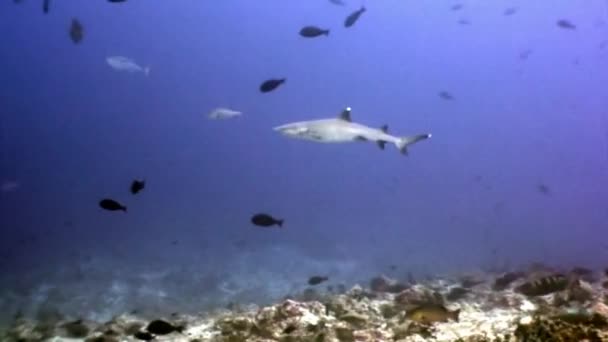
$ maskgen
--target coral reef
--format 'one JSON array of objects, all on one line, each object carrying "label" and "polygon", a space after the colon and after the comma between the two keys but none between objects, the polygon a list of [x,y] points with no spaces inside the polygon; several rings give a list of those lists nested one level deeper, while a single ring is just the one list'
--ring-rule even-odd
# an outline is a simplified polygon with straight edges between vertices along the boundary
[{"label": "coral reef", "polygon": [[304,296],[297,295],[269,306],[238,306],[201,315],[182,315],[177,313],[152,319],[145,319],[132,313],[117,316],[105,322],[68,318],[50,310],[31,320],[18,316],[6,331],[0,333],[0,340],[8,342],[51,341],[69,341],[100,342],[152,340],[156,341],[265,342],[275,341],[286,342],[308,341],[319,342],[377,341],[420,342],[424,341],[447,342],[527,342],[608,341],[608,306],[605,301],[607,291],[602,285],[607,276],[599,276],[578,268],[564,276],[555,276],[553,271],[539,270],[528,272],[500,274],[493,277],[439,277],[405,286],[397,294],[386,290],[393,285],[402,283],[383,277],[374,278],[369,289],[356,286],[345,292],[330,292],[312,295],[304,290]]}]

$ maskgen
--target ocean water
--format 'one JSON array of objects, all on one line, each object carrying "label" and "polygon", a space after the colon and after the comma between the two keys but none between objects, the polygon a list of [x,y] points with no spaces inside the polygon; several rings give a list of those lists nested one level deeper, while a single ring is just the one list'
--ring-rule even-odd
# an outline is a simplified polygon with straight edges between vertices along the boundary
[{"label": "ocean water", "polygon": [[[293,1],[136,1],[114,4],[104,1],[52,1],[49,13],[43,14],[41,1],[25,0],[20,3],[0,2],[0,231],[0,324],[9,323],[16,314],[41,315],[50,311],[99,321],[133,310],[149,316],[180,312],[198,312],[239,304],[273,302],[306,289],[309,276],[328,275],[330,285],[367,284],[370,278],[382,273],[398,279],[431,277],[443,273],[508,270],[534,261],[559,266],[606,267],[608,260],[608,3],[602,0],[478,1],[346,0],[347,6],[336,6],[325,0]],[[335,117],[347,106],[352,108],[352,121],[378,128],[387,123],[395,136],[432,133],[432,138],[413,145],[405,157],[390,143],[383,152],[372,142],[324,144],[285,137],[271,128],[290,122]],[[114,70],[105,62],[108,56],[125,56],[150,69],[149,75]],[[252,226],[250,216],[263,211],[286,221],[282,229]],[[244,112],[240,117],[222,121],[208,120],[208,113],[219,106]],[[306,24],[331,29],[328,37],[305,39],[297,33]],[[128,206],[128,212],[107,212],[97,205],[101,198],[112,198]],[[84,40],[75,45],[67,34],[73,17],[84,26]],[[286,78],[287,82],[273,92],[262,94],[257,88],[268,78]],[[364,4],[367,9],[353,27],[343,27],[344,18]],[[146,189],[134,196],[128,191],[133,179],[146,179]],[[557,20],[568,20],[575,28],[558,27]],[[443,91],[451,93],[451,101],[438,95]],[[517,8],[513,15],[503,15],[507,8]]]}]

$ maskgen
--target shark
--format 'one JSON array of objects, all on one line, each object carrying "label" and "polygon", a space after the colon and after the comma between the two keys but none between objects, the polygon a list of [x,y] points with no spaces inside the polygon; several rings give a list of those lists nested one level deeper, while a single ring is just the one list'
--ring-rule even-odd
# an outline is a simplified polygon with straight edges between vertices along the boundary
[{"label": "shark", "polygon": [[391,143],[395,145],[402,155],[408,155],[408,147],[420,141],[431,138],[431,134],[420,134],[400,137],[389,134],[387,124],[379,128],[374,128],[351,121],[351,108],[347,107],[335,118],[295,122],[275,127],[273,129],[288,137],[324,143],[370,142],[375,142],[381,150],[385,148],[386,143]]}]

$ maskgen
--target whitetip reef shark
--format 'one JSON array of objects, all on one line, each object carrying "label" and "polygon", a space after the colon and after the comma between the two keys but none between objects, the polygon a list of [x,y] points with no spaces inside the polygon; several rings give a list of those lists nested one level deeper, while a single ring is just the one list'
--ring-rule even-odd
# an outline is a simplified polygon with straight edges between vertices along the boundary
[{"label": "whitetip reef shark", "polygon": [[351,107],[346,107],[337,118],[314,120],[289,123],[281,126],[274,127],[274,130],[292,138],[308,140],[323,143],[341,143],[363,141],[373,141],[383,150],[386,143],[393,143],[402,154],[407,155],[409,146],[419,141],[430,138],[432,134],[421,134],[401,137],[393,136],[388,133],[388,126],[385,125],[378,129],[369,127],[358,123],[352,122],[351,117]]}]

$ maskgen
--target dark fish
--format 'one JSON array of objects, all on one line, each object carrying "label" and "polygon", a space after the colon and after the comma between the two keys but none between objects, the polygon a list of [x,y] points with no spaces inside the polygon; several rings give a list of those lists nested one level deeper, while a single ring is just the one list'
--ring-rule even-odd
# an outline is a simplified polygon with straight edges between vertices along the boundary
[{"label": "dark fish", "polygon": [[452,100],[454,99],[453,95],[446,91],[440,91],[438,94],[440,98],[444,99],[445,100]]},{"label": "dark fish", "polygon": [[267,80],[260,85],[259,89],[262,93],[266,93],[270,92],[274,90],[282,84],[286,82],[285,78],[281,79],[271,79]]},{"label": "dark fish", "polygon": [[467,19],[460,19],[459,21],[458,19],[458,24],[463,25],[471,25],[471,22]]},{"label": "dark fish", "polygon": [[143,180],[134,180],[131,185],[130,190],[132,194],[136,194],[145,188],[145,181]]},{"label": "dark fish", "polygon": [[522,60],[526,60],[532,54],[532,50],[531,49],[527,49],[520,52],[519,57]]},{"label": "dark fish", "polygon": [[154,339],[154,335],[148,332],[138,331],[133,336],[137,339],[146,341],[150,341]]},{"label": "dark fish", "polygon": [[544,277],[534,281],[530,281],[523,284],[514,289],[515,291],[531,297],[542,296],[552,293],[562,291],[566,289],[568,285],[568,281],[566,277],[562,275],[558,274],[556,275]]},{"label": "dark fish", "polygon": [[163,320],[155,320],[150,322],[146,328],[147,331],[153,334],[158,335],[165,335],[169,334],[173,332],[182,332],[184,328],[180,326],[176,326],[170,323]]},{"label": "dark fish", "polygon": [[335,5],[342,6],[346,5],[346,3],[341,0],[329,0],[329,2]]},{"label": "dark fish", "polygon": [[451,319],[458,321],[460,310],[450,311],[442,305],[430,304],[425,304],[427,305],[422,305],[411,310],[407,310],[405,317],[418,323],[425,324],[430,324],[438,322],[446,322]]},{"label": "dark fish", "polygon": [[99,202],[99,206],[105,210],[114,211],[123,210],[121,211],[127,212],[127,208],[118,202],[114,200],[110,199],[104,199]]},{"label": "dark fish", "polygon": [[569,21],[565,19],[561,19],[556,22],[557,26],[564,29],[568,29],[572,30],[576,29],[576,26]]},{"label": "dark fish", "polygon": [[507,288],[511,283],[520,278],[524,275],[520,272],[509,272],[497,278],[494,283],[492,287],[493,291],[501,291]]},{"label": "dark fish", "polygon": [[328,36],[330,31],[329,29],[325,29],[325,30],[315,26],[305,26],[300,30],[299,34],[303,37],[311,38],[318,37],[323,35]]},{"label": "dark fish", "polygon": [[69,33],[71,39],[75,44],[79,44],[82,40],[84,36],[84,29],[81,23],[75,18],[72,20],[70,28]]},{"label": "dark fish", "polygon": [[43,0],[43,13],[47,14],[48,13],[49,13],[50,8],[50,4],[51,0]]},{"label": "dark fish", "polygon": [[290,334],[296,330],[297,329],[297,325],[293,324],[289,325],[283,330],[284,335],[285,334]]},{"label": "dark fish", "polygon": [[352,13],[346,18],[344,22],[344,26],[348,28],[349,27],[353,26],[359,19],[362,14],[366,11],[366,9],[363,5],[360,9]]},{"label": "dark fish", "polygon": [[516,12],[517,14],[518,8],[516,7],[509,7],[503,11],[503,15],[506,16],[510,16],[515,14]]},{"label": "dark fish", "polygon": [[107,0],[108,2],[113,3],[119,3],[126,2],[126,0]]},{"label": "dark fish", "polygon": [[542,184],[537,185],[537,191],[542,194],[545,195],[549,196],[551,193],[551,191],[549,187],[545,184],[540,183]]},{"label": "dark fish", "polygon": [[313,276],[309,278],[308,283],[309,285],[314,286],[322,283],[330,279],[326,276]]},{"label": "dark fish", "polygon": [[453,11],[457,11],[463,8],[465,6],[461,4],[456,4],[450,7],[452,8],[449,8]]},{"label": "dark fish", "polygon": [[260,213],[255,215],[251,218],[251,222],[255,225],[263,227],[270,227],[276,225],[280,227],[282,227],[284,220],[275,219],[275,218],[267,214]]}]

